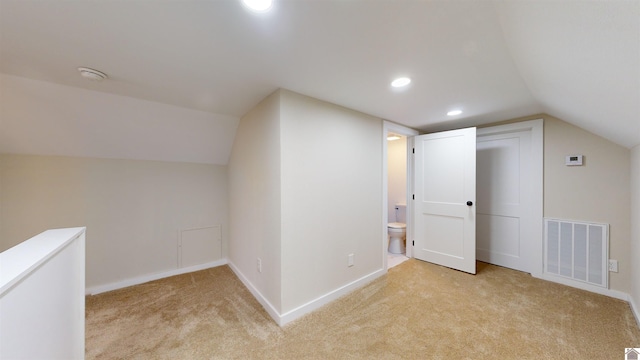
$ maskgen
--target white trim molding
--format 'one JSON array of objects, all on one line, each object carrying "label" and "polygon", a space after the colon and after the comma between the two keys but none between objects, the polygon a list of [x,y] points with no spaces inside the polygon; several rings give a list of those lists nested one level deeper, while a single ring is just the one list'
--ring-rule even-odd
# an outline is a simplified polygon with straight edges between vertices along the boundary
[{"label": "white trim molding", "polygon": [[640,329],[640,309],[634,300],[633,297],[629,296],[628,302],[629,302],[632,312],[635,318],[637,324]]},{"label": "white trim molding", "polygon": [[290,322],[323,306],[361,287],[386,274],[386,270],[380,269],[332,291],[300,306],[281,315],[278,325],[283,326]]},{"label": "white trim molding", "polygon": [[108,284],[91,287],[85,290],[85,295],[94,295],[127,287],[137,285],[156,280],[169,277],[216,267],[228,264],[228,259],[221,259],[212,262],[183,268],[175,269],[159,273],[149,274]]},{"label": "white trim molding", "polygon": [[602,287],[576,281],[571,279],[544,273],[540,276],[532,275],[533,277],[552,282],[557,283],[568,286],[603,295],[622,300],[627,301],[631,303],[631,298],[627,293]]},{"label": "white trim molding", "polygon": [[281,325],[279,321],[280,315],[278,311],[267,299],[239,269],[233,262],[229,261],[228,264],[231,269],[245,286],[262,306],[277,324]]},{"label": "white trim molding", "polygon": [[580,282],[552,275],[542,274],[542,276],[532,276],[539,279],[557,283],[575,288],[622,300],[628,303],[635,318],[637,326],[640,328],[640,308],[631,295],[621,291],[605,288],[598,286]]},{"label": "white trim molding", "polygon": [[280,313],[232,262],[229,262],[228,265],[246,287],[272,318],[279,326],[283,326],[337,299],[342,296],[347,294],[371,282],[386,273],[385,269],[380,269],[317,298],[283,314]]}]

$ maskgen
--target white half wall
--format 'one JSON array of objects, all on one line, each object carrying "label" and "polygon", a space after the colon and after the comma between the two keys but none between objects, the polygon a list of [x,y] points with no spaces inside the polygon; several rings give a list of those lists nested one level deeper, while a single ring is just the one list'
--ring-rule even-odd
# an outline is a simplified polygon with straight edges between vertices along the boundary
[{"label": "white half wall", "polygon": [[85,301],[84,297],[85,269],[85,228],[80,228],[48,230],[12,248],[0,253],[0,359],[44,359],[77,360],[84,359],[85,346]]},{"label": "white half wall", "polygon": [[0,155],[0,173],[2,213],[0,220],[0,250],[6,249],[49,228],[57,228],[87,226],[87,259],[86,288],[109,286],[160,273],[170,273],[178,268],[178,241],[181,230],[220,225],[223,240],[213,239],[222,248],[220,252],[202,260],[206,265],[225,258],[227,253],[228,223],[227,168],[218,165],[132,160],[122,160],[45,156],[13,155]]},{"label": "white half wall", "polygon": [[631,171],[631,222],[632,226],[631,233],[631,251],[630,255],[631,263],[631,279],[630,302],[639,326],[640,326],[640,144],[631,149],[631,159],[630,163]]}]

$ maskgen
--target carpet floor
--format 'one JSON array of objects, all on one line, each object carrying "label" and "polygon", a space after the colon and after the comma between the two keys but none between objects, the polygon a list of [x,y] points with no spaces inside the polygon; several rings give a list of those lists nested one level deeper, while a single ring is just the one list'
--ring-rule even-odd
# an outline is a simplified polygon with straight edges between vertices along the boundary
[{"label": "carpet floor", "polygon": [[389,270],[388,274],[353,292],[281,328],[277,326],[228,267],[224,266],[155,281],[86,298],[86,359],[570,359],[623,359],[625,348],[640,347],[640,331],[627,302],[533,278],[527,274],[479,262],[476,276],[412,259]]}]

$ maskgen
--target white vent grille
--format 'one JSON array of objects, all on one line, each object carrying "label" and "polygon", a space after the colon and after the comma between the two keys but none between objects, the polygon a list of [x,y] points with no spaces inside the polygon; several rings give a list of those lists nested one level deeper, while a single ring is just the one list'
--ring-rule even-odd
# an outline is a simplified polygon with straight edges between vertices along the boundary
[{"label": "white vent grille", "polygon": [[608,288],[608,225],[553,219],[545,219],[545,273],[551,274],[582,282]]}]

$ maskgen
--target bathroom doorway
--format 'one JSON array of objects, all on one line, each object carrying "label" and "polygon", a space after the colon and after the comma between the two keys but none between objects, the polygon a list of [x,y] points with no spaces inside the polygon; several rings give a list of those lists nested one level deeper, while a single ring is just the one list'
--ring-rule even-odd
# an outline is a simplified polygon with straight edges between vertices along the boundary
[{"label": "bathroom doorway", "polygon": [[383,135],[384,150],[383,169],[383,252],[383,261],[385,269],[393,267],[412,257],[412,248],[411,237],[414,232],[410,221],[412,208],[410,200],[412,185],[412,167],[411,150],[413,146],[413,136],[418,135],[417,131],[400,125],[385,121]]}]

